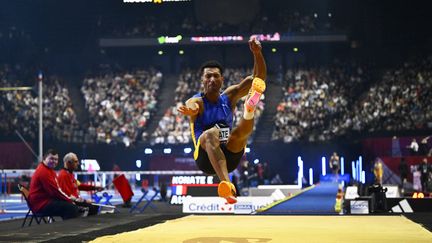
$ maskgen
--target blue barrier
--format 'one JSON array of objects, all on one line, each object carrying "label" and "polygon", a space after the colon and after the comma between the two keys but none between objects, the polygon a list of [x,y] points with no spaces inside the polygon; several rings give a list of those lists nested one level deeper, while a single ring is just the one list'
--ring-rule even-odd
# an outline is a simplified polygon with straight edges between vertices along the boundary
[{"label": "blue barrier", "polygon": [[320,175],[320,182],[340,182],[344,181],[346,186],[347,185],[348,185],[350,181],[350,175],[348,174],[340,175],[328,174],[324,176],[322,175]]}]

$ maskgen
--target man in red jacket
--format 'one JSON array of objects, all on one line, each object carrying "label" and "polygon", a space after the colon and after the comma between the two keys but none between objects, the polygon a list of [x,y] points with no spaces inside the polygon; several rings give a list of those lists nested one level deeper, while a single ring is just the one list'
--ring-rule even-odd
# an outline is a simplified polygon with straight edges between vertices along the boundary
[{"label": "man in red jacket", "polygon": [[79,207],[74,204],[71,198],[66,195],[60,188],[58,183],[56,174],[54,170],[58,163],[58,154],[54,149],[49,149],[44,156],[43,160],[36,169],[31,179],[29,197],[29,202],[34,212],[39,213],[48,214],[54,216],[60,216],[63,220],[78,217],[80,214]]},{"label": "man in red jacket", "polygon": [[80,196],[79,190],[90,191],[95,190],[100,191],[104,189],[101,187],[91,185],[82,183],[75,179],[73,172],[78,169],[79,162],[78,158],[76,154],[70,152],[65,155],[63,159],[64,166],[58,174],[59,185],[63,192],[67,195],[76,199],[75,204],[79,206],[88,207],[89,209],[89,215],[97,214],[99,207],[91,204],[91,200],[86,200],[81,197]]}]

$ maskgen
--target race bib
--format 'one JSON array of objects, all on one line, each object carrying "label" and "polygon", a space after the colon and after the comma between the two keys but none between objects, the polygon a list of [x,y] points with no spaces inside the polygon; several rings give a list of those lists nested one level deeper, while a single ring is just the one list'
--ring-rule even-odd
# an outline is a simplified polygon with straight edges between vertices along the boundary
[{"label": "race bib", "polygon": [[215,126],[218,128],[219,132],[219,141],[223,143],[226,143],[230,134],[230,128],[228,126],[221,124],[216,124]]}]

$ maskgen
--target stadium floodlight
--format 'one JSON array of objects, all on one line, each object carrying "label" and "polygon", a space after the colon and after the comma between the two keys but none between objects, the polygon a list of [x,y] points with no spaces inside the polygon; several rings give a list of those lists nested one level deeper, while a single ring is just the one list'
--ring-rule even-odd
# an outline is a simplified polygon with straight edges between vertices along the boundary
[{"label": "stadium floodlight", "polygon": [[151,148],[146,148],[144,151],[145,154],[152,154],[152,152],[153,152]]},{"label": "stadium floodlight", "polygon": [[352,176],[355,181],[357,179],[356,172],[355,162],[353,160],[352,163]]},{"label": "stadium floodlight", "polygon": [[341,157],[340,161],[341,165],[341,175],[344,175],[344,169],[345,171],[344,166],[344,157]]},{"label": "stadium floodlight", "polygon": [[141,168],[142,162],[141,160],[136,160],[136,164],[137,168]]},{"label": "stadium floodlight", "polygon": [[309,184],[312,185],[313,185],[313,168],[310,168],[309,171]]},{"label": "stadium floodlight", "polygon": [[361,181],[361,173],[360,169],[359,162],[358,160],[354,161],[356,162],[355,167],[356,165],[356,173],[357,173],[356,175],[357,181]]},{"label": "stadium floodlight", "polygon": [[184,149],[184,153],[188,154],[192,152],[192,149],[189,147],[185,148]]},{"label": "stadium floodlight", "polygon": [[245,150],[246,153],[250,153],[251,149],[248,147],[246,147]]},{"label": "stadium floodlight", "polygon": [[298,185],[301,189],[302,188],[303,180],[303,162],[301,158],[301,156],[298,156],[297,160],[298,164],[298,174],[297,179]]},{"label": "stadium floodlight", "polygon": [[164,148],[163,152],[165,153],[163,154],[171,154],[171,150],[172,152],[171,148]]},{"label": "stadium floodlight", "polygon": [[324,157],[322,157],[322,175],[325,176],[326,174],[326,158]]}]

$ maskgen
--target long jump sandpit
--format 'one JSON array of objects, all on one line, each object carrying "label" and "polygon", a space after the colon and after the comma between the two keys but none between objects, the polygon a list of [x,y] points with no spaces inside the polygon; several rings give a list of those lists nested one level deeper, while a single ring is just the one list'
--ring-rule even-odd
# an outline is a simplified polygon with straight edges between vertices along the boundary
[{"label": "long jump sandpit", "polygon": [[256,215],[192,215],[181,218],[167,221],[150,227],[128,232],[100,237],[90,242],[98,243],[115,242],[156,242],[213,243],[224,243],[233,242],[237,243],[258,242],[392,242],[432,242],[432,233],[427,230],[420,225],[400,215],[390,216],[312,216],[291,216],[282,215],[278,216]]}]

